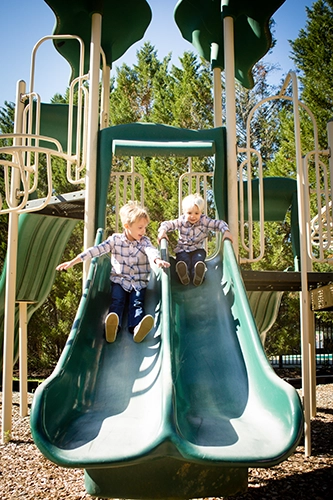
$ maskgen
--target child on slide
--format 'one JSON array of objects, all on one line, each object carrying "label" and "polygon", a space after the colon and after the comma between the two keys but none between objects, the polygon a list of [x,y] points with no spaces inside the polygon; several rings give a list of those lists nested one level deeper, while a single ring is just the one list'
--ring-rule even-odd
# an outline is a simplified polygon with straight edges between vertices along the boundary
[{"label": "child on slide", "polygon": [[195,286],[201,285],[204,280],[205,274],[207,269],[205,264],[206,252],[204,248],[204,241],[208,236],[210,230],[219,231],[223,233],[223,241],[226,237],[232,241],[232,236],[226,221],[212,219],[202,213],[204,208],[204,201],[200,194],[196,193],[183,198],[182,209],[183,214],[177,219],[161,222],[158,233],[158,242],[167,237],[167,232],[178,230],[179,234],[177,245],[175,249],[176,257],[176,271],[180,281],[183,285],[187,285],[192,281]]},{"label": "child on slide", "polygon": [[70,261],[59,264],[56,270],[66,270],[80,262],[109,253],[111,253],[111,301],[108,314],[105,321],[105,333],[107,342],[114,342],[118,331],[121,327],[124,309],[128,303],[128,329],[133,334],[134,342],[141,342],[151,330],[154,324],[154,318],[150,315],[145,315],[144,308],[144,299],[150,273],[150,267],[153,262],[159,267],[170,267],[169,263],[161,259],[158,251],[152,244],[149,238],[145,235],[147,226],[149,222],[149,216],[146,209],[131,200],[121,208],[119,213],[124,230],[122,233],[114,233],[98,245],[89,248]]}]

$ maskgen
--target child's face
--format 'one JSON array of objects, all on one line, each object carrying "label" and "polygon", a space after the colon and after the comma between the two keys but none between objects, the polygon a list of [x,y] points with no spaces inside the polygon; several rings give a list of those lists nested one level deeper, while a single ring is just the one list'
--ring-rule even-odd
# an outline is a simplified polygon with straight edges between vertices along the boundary
[{"label": "child's face", "polygon": [[126,224],[124,225],[127,238],[131,241],[137,240],[138,242],[146,233],[146,228],[148,224],[148,220],[144,218],[140,218],[131,224]]},{"label": "child's face", "polygon": [[194,224],[199,221],[201,214],[201,212],[197,205],[192,206],[194,207],[190,207],[186,208],[184,213],[186,220],[192,224]]}]

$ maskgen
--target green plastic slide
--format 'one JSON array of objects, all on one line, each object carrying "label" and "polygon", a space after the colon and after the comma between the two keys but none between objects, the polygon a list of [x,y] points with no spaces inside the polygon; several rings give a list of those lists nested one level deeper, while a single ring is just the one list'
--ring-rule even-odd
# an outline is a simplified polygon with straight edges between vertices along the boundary
[{"label": "green plastic slide", "polygon": [[[208,271],[204,283],[199,287],[180,285],[175,276],[173,258],[170,270],[153,269],[146,299],[147,312],[155,316],[155,328],[141,344],[135,344],[125,325],[114,344],[107,344],[104,337],[104,319],[108,309],[110,260],[106,256],[92,261],[84,293],[66,346],[54,372],[36,391],[31,411],[31,425],[34,441],[46,457],[61,466],[85,468],[87,493],[98,496],[115,498],[192,498],[230,495],[247,490],[247,468],[272,466],[286,459],[296,447],[302,431],[303,420],[301,403],[296,391],[274,373],[264,353],[230,241],[225,241],[222,253],[207,261]],[[167,249],[162,245],[163,257],[168,258]],[[99,230],[97,242],[103,239],[103,231]]]},{"label": "green plastic slide", "polygon": [[[16,294],[16,301],[28,302],[27,312],[29,320],[33,313],[43,304],[51,290],[55,277],[56,271],[55,269],[60,260],[69,238],[78,220],[61,217],[40,215],[36,213],[30,214],[26,213],[19,216]],[[6,261],[0,279],[0,367],[2,371],[5,301],[6,277]],[[15,315],[14,361],[18,358],[19,340],[19,313],[17,304]]]}]

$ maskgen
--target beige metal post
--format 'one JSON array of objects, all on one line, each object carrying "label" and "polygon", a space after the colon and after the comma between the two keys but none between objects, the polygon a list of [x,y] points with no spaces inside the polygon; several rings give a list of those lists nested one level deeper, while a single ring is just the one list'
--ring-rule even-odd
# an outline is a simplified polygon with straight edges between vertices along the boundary
[{"label": "beige metal post", "polygon": [[221,68],[214,68],[213,73],[213,82],[214,104],[214,127],[222,127],[222,96],[221,73]]},{"label": "beige metal post", "polygon": [[[214,103],[213,101],[214,109],[214,127],[222,127],[222,95],[221,74],[221,70],[218,66],[213,69],[213,97]],[[219,47],[217,43],[212,43],[211,48],[211,62],[218,59],[218,55]]]},{"label": "beige metal post", "polygon": [[[17,268],[18,223],[19,215],[15,212],[9,213],[8,232],[7,258],[6,277],[6,304],[4,316],[4,336],[3,359],[3,382],[2,386],[3,390],[2,427],[2,442],[5,443],[11,439],[12,423],[12,394],[13,372],[14,341],[15,323],[16,274]],[[21,80],[17,84],[14,129],[14,133],[22,133],[22,128],[24,104],[21,99],[21,95],[25,93],[26,87],[25,82]],[[17,169],[13,169],[11,181],[11,202],[12,206],[19,204],[16,195],[17,191],[20,187],[20,173]],[[20,143],[22,139],[14,139],[14,145]]]},{"label": "beige metal post", "polygon": [[239,249],[238,246],[238,195],[237,168],[236,133],[236,115],[235,92],[235,74],[234,51],[234,21],[232,17],[225,17],[223,21],[224,31],[224,50],[225,72],[226,111],[226,127],[227,149],[228,194],[228,223],[230,230],[233,235],[233,245],[237,260],[238,258]]},{"label": "beige metal post", "polygon": [[111,67],[106,64],[105,56],[103,52],[101,53],[103,61],[102,80],[101,106],[100,117],[100,130],[109,126],[109,119],[110,97],[110,83]]},{"label": "beige metal post", "polygon": [[308,281],[307,277],[308,269],[307,239],[305,213],[305,202],[304,197],[305,191],[304,186],[305,182],[301,148],[300,125],[298,94],[298,87],[295,73],[290,73],[293,87],[293,101],[294,123],[296,153],[297,175],[297,183],[298,187],[297,191],[298,199],[299,226],[300,236],[301,283],[300,302],[301,340],[302,364],[302,385],[304,412],[304,427],[305,455],[310,457],[311,453],[311,395],[310,372],[310,332],[309,323],[310,295],[308,291]]},{"label": "beige metal post", "polygon": [[20,390],[20,416],[23,417],[28,416],[27,384],[27,326],[28,322],[27,317],[27,302],[20,302],[19,305],[19,368]]},{"label": "beige metal post", "polygon": [[[99,121],[99,83],[100,63],[101,41],[102,17],[99,13],[93,13],[92,20],[90,54],[89,85],[89,102],[88,119],[87,142],[87,157],[86,180],[86,195],[84,219],[84,249],[93,245],[95,237],[95,216],[96,194],[97,150],[98,127]],[[83,287],[85,284],[89,267],[89,263],[85,262],[83,270]]]}]

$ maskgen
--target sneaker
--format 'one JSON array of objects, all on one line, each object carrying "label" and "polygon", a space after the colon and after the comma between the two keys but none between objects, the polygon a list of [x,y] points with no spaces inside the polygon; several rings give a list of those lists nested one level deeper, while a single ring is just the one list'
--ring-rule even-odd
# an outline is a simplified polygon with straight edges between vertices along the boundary
[{"label": "sneaker", "polygon": [[204,263],[205,262],[200,261],[196,263],[194,267],[194,273],[193,284],[196,286],[198,286],[202,284],[206,271],[206,267]]},{"label": "sneaker", "polygon": [[146,315],[141,321],[134,329],[134,333],[133,337],[134,341],[138,343],[142,341],[148,334],[150,332],[154,325],[154,318],[150,315]]},{"label": "sneaker", "polygon": [[109,314],[108,314],[105,320],[105,331],[106,341],[110,343],[115,342],[119,324],[119,318],[117,314],[113,312]]},{"label": "sneaker", "polygon": [[188,285],[190,282],[190,278],[189,276],[187,264],[183,261],[179,261],[176,265],[176,271],[180,281],[183,285]]}]

